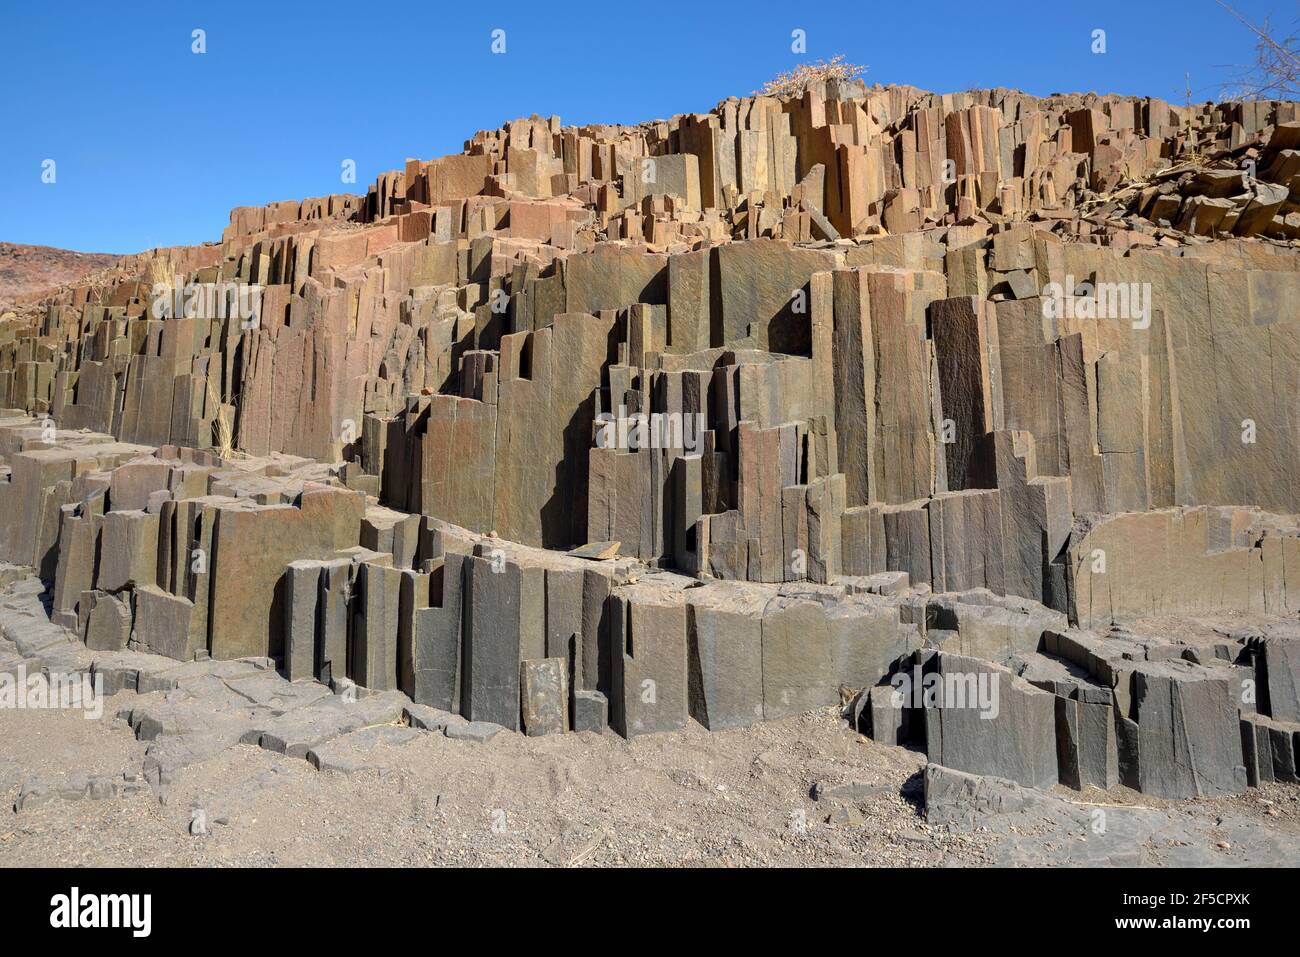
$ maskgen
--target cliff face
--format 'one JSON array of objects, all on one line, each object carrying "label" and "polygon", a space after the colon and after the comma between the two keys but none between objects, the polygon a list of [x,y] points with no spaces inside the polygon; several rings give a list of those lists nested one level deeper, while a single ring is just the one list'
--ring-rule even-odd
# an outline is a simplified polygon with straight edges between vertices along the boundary
[{"label": "cliff face", "polygon": [[[944,654],[934,673],[1014,671],[1003,770],[1027,784],[1055,779],[1062,733],[1091,774],[1117,775],[1115,731],[1080,743],[1085,703],[1132,724],[1124,765],[1135,781],[1142,746],[1151,790],[1201,788],[1161,776],[1167,754],[1152,701],[1109,680],[1161,689],[1211,727],[1213,793],[1233,789],[1242,755],[1230,685],[1248,649],[1245,636],[1223,651],[1235,671],[1121,668],[1129,651],[1062,633],[1179,610],[1293,616],[1300,606],[1300,312],[1300,117],[1295,103],[1232,103],[1183,109],[1153,100],[986,91],[947,95],[849,84],[811,87],[800,99],[748,98],[637,127],[570,127],[534,117],[474,135],[463,152],[381,175],[366,193],[235,209],[220,243],[126,256],[109,276],[60,291],[37,316],[0,327],[0,404],[17,410],[0,435],[11,473],[3,504],[25,514],[0,553],[54,579],[59,621],[109,648],[136,641],[177,657],[275,655],[294,676],[343,676],[506,726],[581,720],[603,707],[623,734],[679,727],[690,715],[713,728],[835,703],[839,683],[856,690],[886,679],[904,656]],[[946,765],[976,771],[979,736],[958,717],[932,726]]]}]

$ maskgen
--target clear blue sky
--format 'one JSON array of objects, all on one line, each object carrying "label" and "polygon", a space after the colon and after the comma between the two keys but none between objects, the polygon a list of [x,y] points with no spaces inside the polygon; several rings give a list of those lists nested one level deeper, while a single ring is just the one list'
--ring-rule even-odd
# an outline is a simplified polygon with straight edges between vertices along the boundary
[{"label": "clear blue sky", "polygon": [[[460,150],[465,138],[517,116],[559,114],[565,123],[632,122],[709,109],[725,96],[749,94],[766,79],[796,64],[841,54],[868,67],[867,82],[904,83],[939,92],[1003,85],[1035,93],[1090,91],[1156,96],[1181,102],[1186,71],[1197,99],[1211,99],[1252,56],[1252,37],[1211,0],[1147,0],[1009,3],[993,0],[821,3],[611,2],[302,2],[222,0],[82,0],[4,0],[0,6],[0,240],[115,253],[218,239],[231,207],[338,192],[362,192],[378,172],[400,167],[407,156],[429,158]],[[1238,10],[1288,27],[1298,14],[1296,0],[1236,0]],[[340,183],[340,162],[356,160],[357,185]],[[806,30],[807,54],[791,52],[791,30]],[[491,53],[491,30],[506,30],[506,54]],[[1092,54],[1090,33],[1106,29],[1107,53]],[[207,53],[191,53],[191,31],[205,29]],[[40,182],[45,159],[56,160],[56,183]]]}]

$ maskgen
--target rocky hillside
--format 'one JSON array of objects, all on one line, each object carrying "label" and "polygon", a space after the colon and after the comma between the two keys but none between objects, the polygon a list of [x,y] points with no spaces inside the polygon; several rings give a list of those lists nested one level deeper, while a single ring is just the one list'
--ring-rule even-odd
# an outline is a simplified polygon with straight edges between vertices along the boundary
[{"label": "rocky hillside", "polygon": [[[1126,786],[1158,798],[1223,797],[1296,776],[1300,724],[1300,240],[1300,114],[1292,101],[1174,106],[1151,98],[982,91],[948,94],[836,81],[787,97],[729,98],[710,111],[630,126],[564,126],[558,117],[520,119],[470,137],[462,152],[380,174],[366,192],[234,209],[219,244],[148,251],[0,329],[0,453],[10,478],[0,485],[0,558],[52,582],[50,627],[28,632],[106,673],[124,651],[183,661],[273,660],[289,679],[405,695],[451,736],[613,730],[623,735],[730,728],[842,705],[853,725],[885,743],[920,745],[937,765],[1037,788]],[[353,732],[355,715],[332,704],[300,715],[250,714],[227,738],[296,749],[297,738]]]},{"label": "rocky hillside", "polygon": [[92,273],[112,266],[120,257],[111,254],[85,253],[51,247],[0,242],[0,312],[21,303],[28,302],[53,291],[58,286],[81,279]]}]

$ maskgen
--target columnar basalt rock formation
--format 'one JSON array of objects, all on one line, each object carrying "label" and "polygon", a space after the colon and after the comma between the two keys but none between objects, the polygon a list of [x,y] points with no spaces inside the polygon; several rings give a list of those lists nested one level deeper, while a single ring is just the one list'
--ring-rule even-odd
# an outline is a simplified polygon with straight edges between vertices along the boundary
[{"label": "columnar basalt rock formation", "polygon": [[[857,726],[881,740],[925,746],[933,762],[1037,786],[1126,784],[1163,797],[1230,793],[1260,781],[1296,777],[1300,638],[1300,114],[1294,102],[1180,107],[1149,99],[981,91],[944,95],[851,83],[816,84],[798,98],[751,97],[644,125],[569,127],[537,116],[474,135],[461,153],[380,175],[367,192],[233,210],[220,244],[144,252],[0,325],[1,556],[50,582],[52,619],[98,653],[146,652],[178,659],[272,659],[290,681],[352,682],[469,720],[537,734],[610,728],[629,736],[699,724],[715,730],[841,704]],[[1125,630],[1143,618],[1238,614],[1253,622],[1207,641]]]}]

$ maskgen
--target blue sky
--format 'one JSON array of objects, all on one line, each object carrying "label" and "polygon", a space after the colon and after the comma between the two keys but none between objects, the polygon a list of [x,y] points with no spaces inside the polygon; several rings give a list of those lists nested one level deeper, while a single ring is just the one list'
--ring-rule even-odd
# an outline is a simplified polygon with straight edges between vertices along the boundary
[{"label": "blue sky", "polygon": [[[457,151],[471,134],[519,116],[559,114],[565,123],[633,122],[708,109],[728,95],[747,95],[781,70],[838,54],[868,66],[867,82],[905,83],[940,92],[1002,85],[1037,94],[1072,91],[1153,95],[1180,102],[1189,71],[1195,99],[1212,99],[1252,55],[1252,37],[1212,0],[1003,3],[996,0],[822,3],[613,2],[373,3],[186,0],[155,2],[0,0],[0,138],[0,240],[115,253],[219,239],[231,207],[338,192],[363,192],[378,172],[400,167],[407,156],[429,158]],[[1258,19],[1272,12],[1277,26],[1295,22],[1297,0],[1236,0],[1237,8]],[[356,160],[357,185],[340,183],[340,163]],[[1106,54],[1091,53],[1091,31],[1106,29]],[[791,31],[806,31],[807,53],[791,52]],[[492,30],[505,29],[506,53],[491,53]],[[191,53],[194,29],[206,30],[206,53]],[[40,181],[45,159],[56,160],[54,184]]]}]

